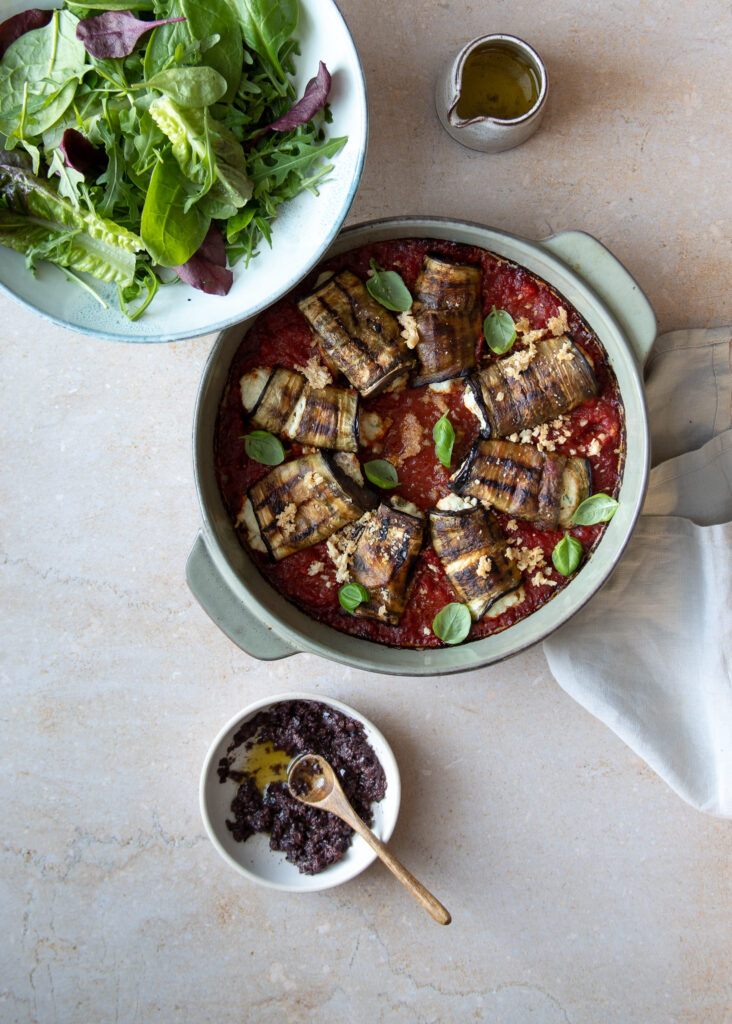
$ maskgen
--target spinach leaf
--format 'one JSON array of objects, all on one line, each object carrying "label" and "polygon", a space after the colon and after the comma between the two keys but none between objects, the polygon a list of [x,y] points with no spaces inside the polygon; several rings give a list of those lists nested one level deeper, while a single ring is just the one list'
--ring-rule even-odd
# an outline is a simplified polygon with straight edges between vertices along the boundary
[{"label": "spinach leaf", "polygon": [[436,422],[433,429],[433,439],[435,442],[436,455],[443,466],[450,467],[452,454],[455,438],[455,433],[446,411]]},{"label": "spinach leaf", "polygon": [[597,493],[584,500],[577,508],[572,517],[572,522],[578,525],[593,525],[611,520],[619,505],[615,499],[604,493]]},{"label": "spinach leaf", "polygon": [[24,34],[9,47],[0,64],[0,96],[2,100],[0,119],[0,133],[22,139],[40,135],[60,118],[73,101],[80,79],[85,72],[86,52],[75,34],[78,19],[67,11],[56,11],[47,25]]},{"label": "spinach leaf", "polygon": [[552,552],[552,561],[555,569],[563,576],[569,576],[576,570],[580,563],[583,552],[581,543],[566,531],[564,536],[555,546]]},{"label": "spinach leaf", "polygon": [[159,72],[147,81],[134,86],[133,89],[153,88],[163,93],[181,107],[200,108],[209,106],[220,100],[227,91],[227,82],[215,69],[205,66],[172,68]]},{"label": "spinach leaf", "polygon": [[225,102],[231,102],[236,95],[242,75],[244,56],[241,32],[233,5],[227,0],[179,0],[182,12],[186,16],[191,42],[216,34],[220,37],[218,42],[205,52],[205,63],[221,74],[227,83],[227,90],[223,98]]},{"label": "spinach leaf", "polygon": [[281,58],[281,52],[288,40],[294,33],[298,23],[299,11],[297,0],[238,0],[236,7],[245,44],[256,53],[268,60],[281,80],[286,80]]},{"label": "spinach leaf", "polygon": [[438,612],[433,621],[432,629],[434,634],[445,643],[452,645],[460,643],[468,636],[472,621],[469,609],[465,604],[453,602],[446,605]]},{"label": "spinach leaf", "polygon": [[393,465],[386,460],[378,459],[365,463],[363,467],[365,475],[370,482],[383,489],[388,489],[397,486],[399,483],[397,472]]},{"label": "spinach leaf", "polygon": [[170,153],[157,163],[153,172],[142,213],[141,234],[145,246],[155,262],[164,267],[172,267],[185,264],[201,245],[209,228],[210,220],[195,205],[186,213],[185,207],[189,186],[177,163]]},{"label": "spinach leaf", "polygon": [[514,320],[506,310],[498,309],[493,305],[491,313],[484,319],[483,330],[486,341],[490,349],[497,354],[503,354],[510,350],[517,336]]},{"label": "spinach leaf", "polygon": [[369,592],[363,585],[351,582],[341,587],[338,592],[339,602],[344,609],[351,613],[362,603],[367,602],[370,598]]},{"label": "spinach leaf", "polygon": [[373,274],[366,281],[366,289],[374,299],[389,310],[405,312],[412,307],[412,297],[400,275],[396,271],[384,270],[374,259],[370,259],[370,264]]},{"label": "spinach leaf", "polygon": [[9,18],[0,24],[0,59],[11,44],[27,32],[43,27],[49,23],[53,16],[53,12],[49,10],[30,9]]},{"label": "spinach leaf", "polygon": [[284,461],[285,455],[284,449],[280,440],[269,432],[262,430],[255,430],[244,437],[246,455],[255,461],[268,466],[275,466],[280,464]]}]

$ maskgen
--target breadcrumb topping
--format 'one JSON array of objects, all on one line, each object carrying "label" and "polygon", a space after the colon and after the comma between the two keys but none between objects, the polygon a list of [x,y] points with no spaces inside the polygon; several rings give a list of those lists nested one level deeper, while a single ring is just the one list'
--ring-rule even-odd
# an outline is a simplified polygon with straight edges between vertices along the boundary
[{"label": "breadcrumb topping", "polygon": [[329,370],[321,362],[317,354],[310,357],[305,365],[296,365],[294,368],[303,374],[312,388],[316,389],[322,389],[332,384],[333,378]]},{"label": "breadcrumb topping", "polygon": [[297,506],[294,502],[289,502],[276,518],[277,525],[284,539],[290,536],[295,530]]},{"label": "breadcrumb topping", "polygon": [[489,576],[492,566],[492,561],[489,557],[484,555],[479,560],[476,569],[476,573],[478,577],[484,579]]},{"label": "breadcrumb topping", "polygon": [[559,307],[558,316],[547,319],[547,328],[554,337],[559,337],[567,332],[568,328],[568,320],[566,308]]},{"label": "breadcrumb topping", "polygon": [[414,349],[420,341],[417,327],[417,323],[413,315],[408,311],[398,313],[397,319],[402,328],[401,336],[409,349]]},{"label": "breadcrumb topping", "polygon": [[532,548],[526,548],[517,545],[513,546],[509,543],[506,552],[508,559],[515,562],[519,570],[523,572],[530,572],[543,566],[546,565],[542,548],[539,546]]},{"label": "breadcrumb topping", "polygon": [[417,417],[412,413],[407,413],[403,419],[400,428],[400,434],[402,449],[395,461],[401,466],[406,459],[413,457],[419,453],[422,447],[423,435],[423,429]]},{"label": "breadcrumb topping", "polygon": [[547,578],[542,572],[538,571],[531,578],[531,582],[536,586],[542,586],[542,585],[554,587],[558,586],[557,581]]},{"label": "breadcrumb topping", "polygon": [[324,563],[320,561],[315,561],[309,566],[308,571],[308,575],[312,577],[320,574],[325,567]]}]

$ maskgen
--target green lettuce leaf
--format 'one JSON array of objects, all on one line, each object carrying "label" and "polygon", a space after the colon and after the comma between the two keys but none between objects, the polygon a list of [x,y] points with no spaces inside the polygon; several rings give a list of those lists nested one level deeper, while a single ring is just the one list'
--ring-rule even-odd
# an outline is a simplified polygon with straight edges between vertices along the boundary
[{"label": "green lettuce leaf", "polygon": [[172,152],[183,174],[191,181],[204,187],[199,193],[199,197],[205,194],[211,199],[238,209],[246,204],[252,193],[252,184],[247,173],[246,158],[242,146],[228,129],[211,117],[207,110],[180,107],[167,97],[160,97],[150,105],[149,114],[172,144]]},{"label": "green lettuce leaf", "polygon": [[[65,266],[88,273],[99,279],[126,285],[134,279],[137,252],[142,248],[141,239],[123,227],[88,210],[74,207],[72,203],[60,196],[53,183],[37,177],[25,163],[12,154],[1,154],[0,159],[0,242],[18,251],[27,252],[33,249],[34,258],[51,258]],[[60,253],[49,254],[59,240],[63,242]],[[50,252],[38,250],[43,242]]]}]

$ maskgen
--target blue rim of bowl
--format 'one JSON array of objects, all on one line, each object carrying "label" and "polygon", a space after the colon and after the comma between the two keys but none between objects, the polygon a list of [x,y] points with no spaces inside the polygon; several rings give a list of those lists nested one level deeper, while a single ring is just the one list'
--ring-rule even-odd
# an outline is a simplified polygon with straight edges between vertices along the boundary
[{"label": "blue rim of bowl", "polygon": [[[218,839],[209,813],[206,797],[206,784],[211,770],[215,768],[213,756],[222,741],[258,711],[282,701],[306,700],[331,706],[366,726],[370,733],[381,743],[391,759],[391,774],[387,773],[387,787],[392,791],[390,795],[395,803],[393,823],[380,838],[386,843],[390,840],[397,823],[401,806],[401,775],[396,757],[387,739],[378,727],[359,711],[341,700],[322,695],[298,691],[288,691],[253,701],[227,722],[212,742],[205,756],[199,782],[199,808],[207,836],[211,844],[224,861],[238,873],[254,883],[279,891],[300,894],[308,894],[326,890],[351,881],[373,864],[377,854],[367,846],[367,859],[352,875],[339,880],[328,880],[328,867],[316,876],[308,876],[316,882],[306,888],[266,879],[247,868],[229,854]],[[354,842],[360,838],[354,835]]]},{"label": "blue rim of bowl", "polygon": [[[188,340],[219,332],[251,316],[255,316],[293,288],[304,278],[323,256],[339,233],[348,214],[361,180],[368,143],[369,123],[365,77],[360,57],[354,42],[353,49],[361,83],[361,100],[364,131],[356,161],[352,184],[343,204],[341,215],[334,223],[331,230],[313,256],[309,265],[282,285],[279,295],[267,298],[243,314],[239,312],[232,316],[207,326],[205,330],[192,334],[187,332],[127,337],[107,331],[96,330],[80,325],[72,324],[41,309],[26,299],[22,298],[0,281],[0,291],[22,306],[45,320],[70,331],[102,340],[126,344],[160,344]],[[352,41],[352,36],[346,21],[334,0],[332,4],[334,16],[338,16]]]}]

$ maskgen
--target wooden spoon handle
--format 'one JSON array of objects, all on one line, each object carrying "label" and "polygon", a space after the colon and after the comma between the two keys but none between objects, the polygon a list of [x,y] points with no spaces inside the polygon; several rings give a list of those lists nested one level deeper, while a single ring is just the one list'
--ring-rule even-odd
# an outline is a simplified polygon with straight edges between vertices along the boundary
[{"label": "wooden spoon handle", "polygon": [[445,925],[451,923],[451,915],[447,910],[397,859],[361,820],[354,812],[352,819],[348,822],[354,829],[372,848],[387,867],[423,906],[438,923]]}]

